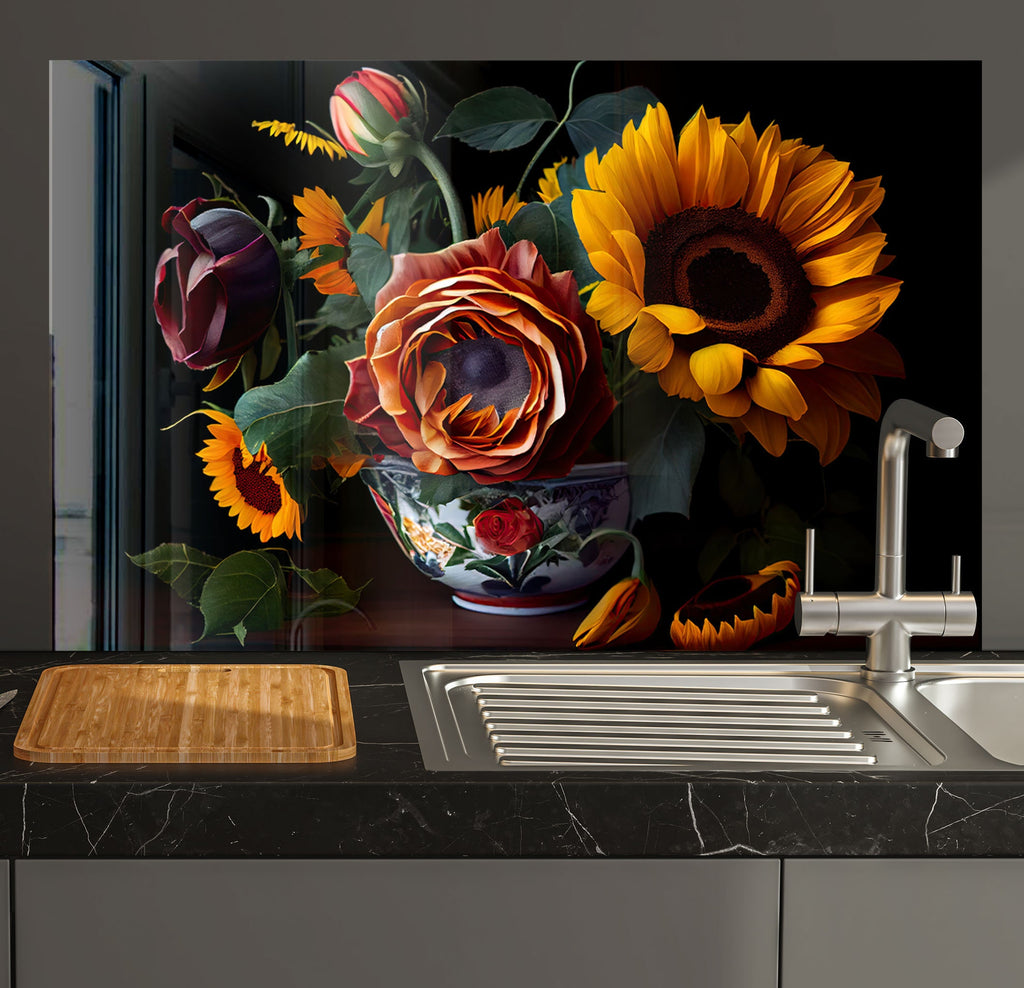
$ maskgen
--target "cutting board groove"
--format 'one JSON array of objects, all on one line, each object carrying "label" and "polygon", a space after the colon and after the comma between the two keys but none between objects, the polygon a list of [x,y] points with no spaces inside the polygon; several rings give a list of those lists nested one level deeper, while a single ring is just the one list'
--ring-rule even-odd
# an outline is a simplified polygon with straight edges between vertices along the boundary
[{"label": "cutting board groove", "polygon": [[66,665],[43,670],[13,745],[16,757],[37,762],[110,762],[133,763],[174,762],[331,762],[353,757],[357,748],[346,672],[339,667],[309,664],[114,664]]}]

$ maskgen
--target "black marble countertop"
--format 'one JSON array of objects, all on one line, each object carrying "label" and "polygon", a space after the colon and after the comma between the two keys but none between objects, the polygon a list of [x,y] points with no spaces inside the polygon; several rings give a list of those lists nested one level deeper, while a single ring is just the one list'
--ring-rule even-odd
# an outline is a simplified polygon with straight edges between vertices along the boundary
[{"label": "black marble countertop", "polygon": [[[246,653],[243,661],[323,662],[346,668],[356,718],[357,758],[341,763],[304,765],[57,765],[26,762],[13,757],[13,740],[41,670],[70,662],[222,662],[225,653],[145,653],[122,654],[0,653],[0,692],[16,687],[19,695],[0,712],[0,853],[4,857],[409,857],[1024,856],[1024,773],[977,776],[933,772],[907,775],[690,772],[619,774],[583,773],[437,773],[424,770],[398,664],[399,658],[453,659],[431,653]],[[1022,654],[973,653],[955,658],[1022,661]]]}]

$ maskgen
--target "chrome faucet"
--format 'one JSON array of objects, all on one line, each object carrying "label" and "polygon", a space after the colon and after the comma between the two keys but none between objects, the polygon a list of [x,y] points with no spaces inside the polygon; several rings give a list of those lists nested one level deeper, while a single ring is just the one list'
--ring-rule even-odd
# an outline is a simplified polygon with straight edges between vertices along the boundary
[{"label": "chrome faucet", "polygon": [[976,631],[977,607],[973,594],[960,589],[960,556],[953,556],[951,592],[907,593],[905,587],[908,449],[912,435],[924,440],[928,457],[955,458],[965,431],[959,421],[904,398],[893,402],[883,417],[880,429],[877,508],[876,586],[875,592],[825,593],[814,591],[814,529],[807,531],[804,589],[796,601],[795,624],[798,635],[862,635],[867,637],[867,656],[861,675],[868,680],[896,682],[913,680],[909,641],[913,635],[970,636]]}]

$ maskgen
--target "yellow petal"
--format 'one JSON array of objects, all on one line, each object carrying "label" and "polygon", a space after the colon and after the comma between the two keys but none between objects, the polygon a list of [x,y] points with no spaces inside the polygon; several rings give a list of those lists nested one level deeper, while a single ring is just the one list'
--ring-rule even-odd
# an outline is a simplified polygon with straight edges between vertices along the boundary
[{"label": "yellow petal", "polygon": [[664,368],[672,356],[674,348],[670,334],[665,324],[643,309],[639,314],[635,325],[629,335],[627,352],[631,362],[646,372],[657,372]]},{"label": "yellow petal", "polygon": [[787,443],[787,423],[785,418],[753,404],[748,412],[742,417],[742,423],[764,448],[769,454],[777,457],[782,455],[785,451]]},{"label": "yellow petal", "polygon": [[875,331],[869,331],[845,343],[820,345],[819,350],[825,361],[829,364],[858,372],[897,377],[903,377],[905,372],[902,359],[896,347],[888,340],[880,336]]},{"label": "yellow petal", "polygon": [[751,397],[745,388],[739,387],[731,391],[720,395],[706,394],[705,399],[709,407],[714,414],[727,418],[739,418],[748,412],[751,406]]},{"label": "yellow petal", "polygon": [[877,420],[881,413],[881,399],[877,383],[871,375],[861,374],[835,367],[826,367],[819,368],[814,377],[815,381],[829,397],[844,408]]},{"label": "yellow petal", "polygon": [[681,348],[675,348],[669,361],[658,373],[659,385],[666,394],[696,401],[703,397],[703,393],[694,379],[689,366],[689,353]]},{"label": "yellow petal", "polygon": [[789,344],[781,348],[766,359],[765,363],[771,366],[790,367],[801,369],[810,369],[821,365],[823,361],[821,353],[809,346],[796,344]]},{"label": "yellow petal", "polygon": [[611,282],[606,281],[598,284],[593,291],[587,305],[587,311],[600,325],[603,330],[614,335],[619,333],[633,324],[642,306],[641,300],[631,291]]},{"label": "yellow petal", "polygon": [[742,349],[731,344],[721,343],[699,349],[690,356],[690,369],[695,379],[705,394],[723,394],[733,389],[739,384],[742,377],[744,359],[746,352]]},{"label": "yellow petal", "polygon": [[659,303],[645,306],[643,310],[645,315],[653,318],[659,322],[671,333],[675,335],[688,335],[696,333],[705,328],[705,321],[693,310],[685,307]]},{"label": "yellow petal", "polygon": [[884,233],[867,233],[819,250],[802,264],[804,272],[812,285],[833,286],[851,279],[873,274],[879,255],[887,242]]},{"label": "yellow petal", "polygon": [[755,403],[763,408],[794,419],[799,419],[807,410],[807,405],[800,391],[789,374],[783,371],[767,367],[759,367],[754,375],[746,381],[746,387]]},{"label": "yellow petal", "polygon": [[[627,230],[633,232],[635,228],[630,216],[615,197],[606,193],[580,189],[575,189],[572,194],[572,209],[574,223],[584,247],[588,252],[592,250],[603,250],[614,252],[617,248],[611,234],[612,230]],[[617,259],[624,263],[628,263],[623,255]]]},{"label": "yellow petal", "polygon": [[821,210],[853,180],[848,163],[831,160],[819,160],[810,165],[793,178],[781,203],[776,224],[783,233],[790,237]]}]

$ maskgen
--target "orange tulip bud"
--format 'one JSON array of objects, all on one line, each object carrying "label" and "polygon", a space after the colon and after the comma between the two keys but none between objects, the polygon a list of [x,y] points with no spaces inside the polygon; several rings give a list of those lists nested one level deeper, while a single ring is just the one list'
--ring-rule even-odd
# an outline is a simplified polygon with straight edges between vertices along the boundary
[{"label": "orange tulip bud", "polygon": [[604,595],[575,631],[574,644],[581,648],[598,647],[611,644],[625,644],[640,641],[652,634],[658,624],[661,614],[661,603],[655,588],[636,577],[628,577],[614,584]]}]

